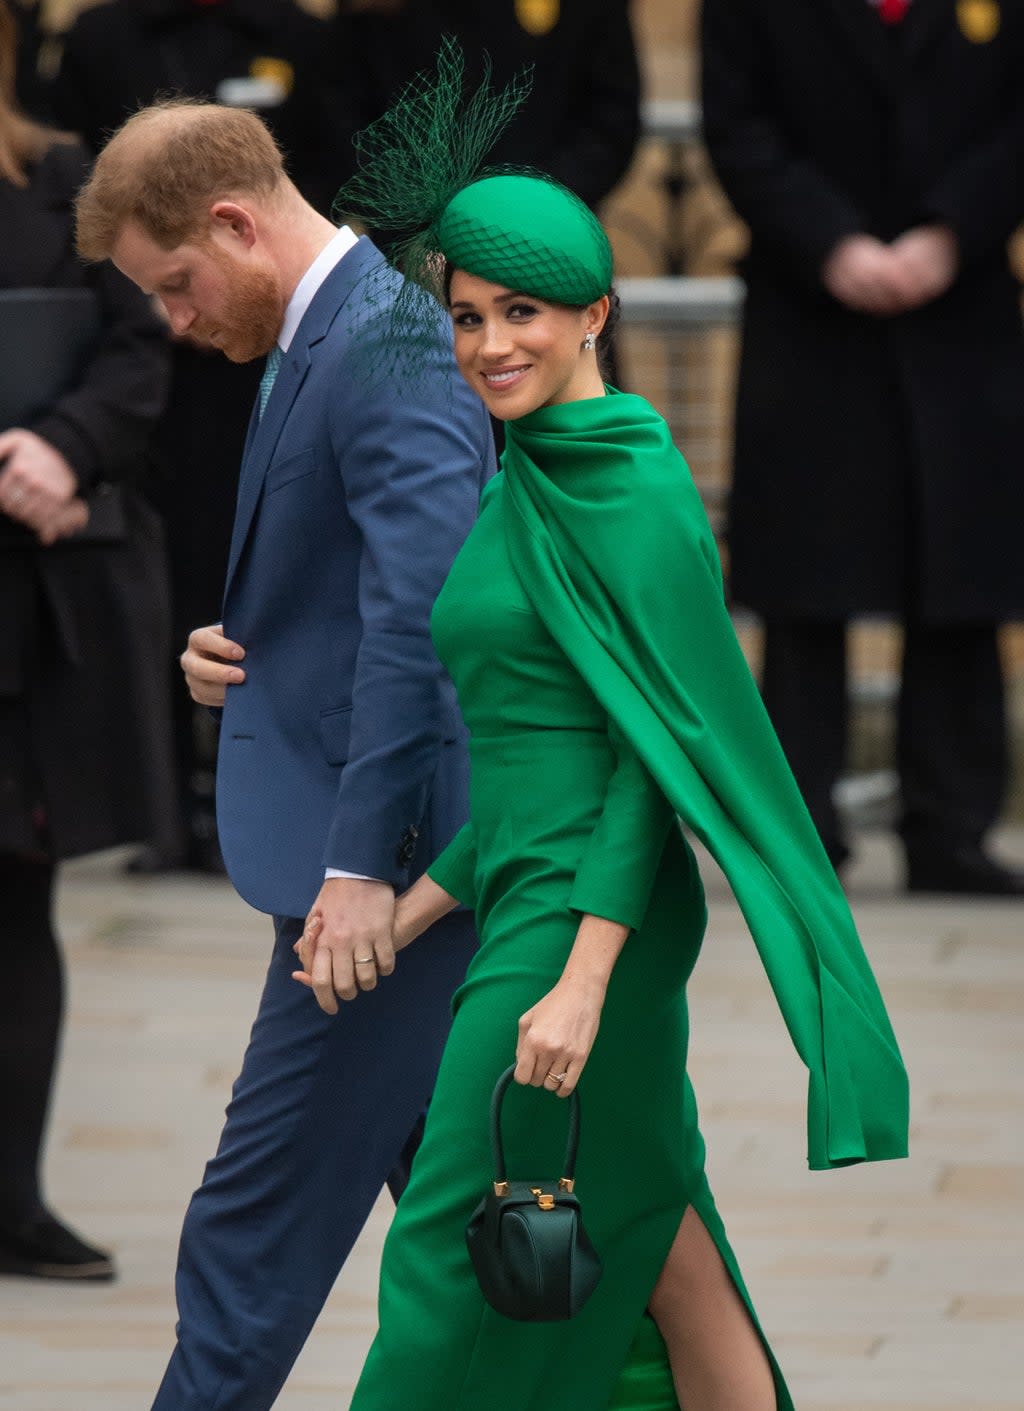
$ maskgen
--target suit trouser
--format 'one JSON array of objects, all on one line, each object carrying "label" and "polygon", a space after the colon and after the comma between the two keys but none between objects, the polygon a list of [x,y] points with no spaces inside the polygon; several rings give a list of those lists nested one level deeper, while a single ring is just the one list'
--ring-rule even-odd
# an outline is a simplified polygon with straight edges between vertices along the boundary
[{"label": "suit trouser", "polygon": [[[958,848],[976,846],[998,817],[1004,797],[1008,767],[1004,685],[995,624],[936,626],[906,623],[897,731],[897,765],[901,781],[902,813],[899,829],[909,855],[946,855]],[[766,706],[829,855],[838,862],[846,853],[832,792],[845,763],[847,736],[846,622],[767,621],[765,627],[765,652],[762,689]]]},{"label": "suit trouser", "polygon": [[289,977],[296,964],[292,948],[304,924],[293,918],[275,918],[275,944],[266,984],[218,1149],[187,1211],[181,1239],[176,1284],[178,1311],[177,1344],[155,1402],[155,1411],[259,1411],[272,1405],[386,1179],[400,1187],[424,1108],[429,1099],[450,1021],[450,1002],[477,944],[470,914],[456,911],[401,955],[394,974],[331,1017],[321,1012],[309,992]]}]

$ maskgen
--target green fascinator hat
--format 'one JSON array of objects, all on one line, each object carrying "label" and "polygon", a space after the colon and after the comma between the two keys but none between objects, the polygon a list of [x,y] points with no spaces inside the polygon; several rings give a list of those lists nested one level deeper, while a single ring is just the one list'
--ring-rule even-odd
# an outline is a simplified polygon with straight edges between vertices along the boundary
[{"label": "green fascinator hat", "polygon": [[540,172],[484,168],[485,156],[529,94],[529,80],[522,77],[496,93],[487,79],[475,93],[465,96],[463,55],[449,38],[439,51],[436,74],[418,76],[384,115],[355,138],[360,170],[340,191],[333,206],[336,216],[359,218],[380,240],[391,263],[419,288],[446,304],[446,275],[452,267],[541,299],[574,306],[585,306],[609,292],[612,280],[612,256],[608,239],[596,217],[574,193]]},{"label": "green fascinator hat", "polygon": [[438,250],[451,266],[489,281],[551,301],[576,306],[588,305],[608,292],[612,281],[612,256],[608,238],[593,213],[571,191],[542,176],[509,173],[486,176],[464,188],[449,201],[436,224]]}]

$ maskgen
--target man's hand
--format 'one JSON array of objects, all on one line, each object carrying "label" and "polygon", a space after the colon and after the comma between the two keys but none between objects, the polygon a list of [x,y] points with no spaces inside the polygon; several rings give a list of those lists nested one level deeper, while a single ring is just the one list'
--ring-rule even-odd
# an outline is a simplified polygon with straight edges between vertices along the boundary
[{"label": "man's hand", "polygon": [[374,990],[379,976],[391,975],[395,965],[393,938],[395,895],[389,883],[345,878],[333,878],[326,880],[308,915],[303,936],[295,947],[304,968],[293,973],[293,978],[311,988],[322,1010],[331,1015],[338,1013],[337,998],[353,1000],[361,990]]},{"label": "man's hand", "polygon": [[951,285],[957,274],[959,259],[956,236],[947,226],[933,225],[912,228],[888,245],[866,234],[847,237],[836,245],[823,266],[822,275],[826,288],[837,300],[856,311],[882,317],[890,317],[912,311],[940,297]]},{"label": "man's hand", "polygon": [[77,475],[62,454],[40,436],[21,428],[14,428],[0,434],[0,507],[6,514],[39,533],[47,525],[51,524],[77,493]]},{"label": "man's hand", "polygon": [[873,236],[860,234],[844,238],[836,245],[826,260],[822,270],[822,276],[826,289],[840,302],[855,311],[880,316],[890,316],[902,311],[904,294],[902,278],[889,247]]},{"label": "man's hand", "polygon": [[190,633],[188,647],[179,659],[191,696],[196,702],[207,706],[220,707],[224,705],[227,686],[245,682],[245,672],[236,663],[245,657],[244,648],[224,637],[223,626],[217,624],[195,629]]},{"label": "man's hand", "polygon": [[959,265],[958,241],[952,230],[942,225],[920,226],[909,230],[893,241],[889,249],[897,264],[903,300],[904,311],[923,306],[944,294],[955,279]]}]

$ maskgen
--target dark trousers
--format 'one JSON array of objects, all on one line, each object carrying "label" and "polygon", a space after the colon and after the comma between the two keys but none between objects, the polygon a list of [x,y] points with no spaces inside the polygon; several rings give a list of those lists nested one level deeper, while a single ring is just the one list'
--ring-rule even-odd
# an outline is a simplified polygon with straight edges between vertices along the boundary
[{"label": "dark trousers", "polygon": [[0,895],[3,899],[3,919],[0,932],[3,938],[4,976],[0,991],[0,1233],[38,1219],[46,1213],[41,1184],[41,1156],[60,1037],[63,1007],[63,968],[52,920],[55,868],[49,861],[0,853]]},{"label": "dark trousers", "polygon": [[[1004,688],[995,624],[927,626],[906,623],[897,731],[897,766],[901,782],[902,814],[899,827],[908,855],[946,855],[959,848],[977,846],[998,817],[1004,796],[1008,767]],[[762,689],[766,705],[813,818],[833,861],[840,862],[846,851],[832,791],[845,763],[848,720],[845,622],[771,622],[765,624],[765,652]]]},{"label": "dark trousers", "polygon": [[321,1012],[309,992],[289,977],[296,964],[292,946],[302,930],[301,920],[275,917],[275,946],[261,1002],[219,1147],[187,1212],[181,1239],[176,1285],[179,1319],[176,1346],[155,1403],[155,1411],[262,1411],[273,1404],[386,1180],[395,1194],[403,1187],[450,1023],[450,1002],[476,946],[471,916],[456,911],[400,956],[395,974],[330,1017]]}]

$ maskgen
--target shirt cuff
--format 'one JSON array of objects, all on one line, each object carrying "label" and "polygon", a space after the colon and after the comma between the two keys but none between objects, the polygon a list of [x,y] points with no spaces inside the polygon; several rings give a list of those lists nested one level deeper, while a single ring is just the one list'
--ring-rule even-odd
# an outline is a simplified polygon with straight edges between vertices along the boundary
[{"label": "shirt cuff", "polygon": [[325,868],[325,880],[340,878],[355,880],[375,881],[376,882],[382,881],[382,879],[371,877],[361,874],[334,868]]}]

